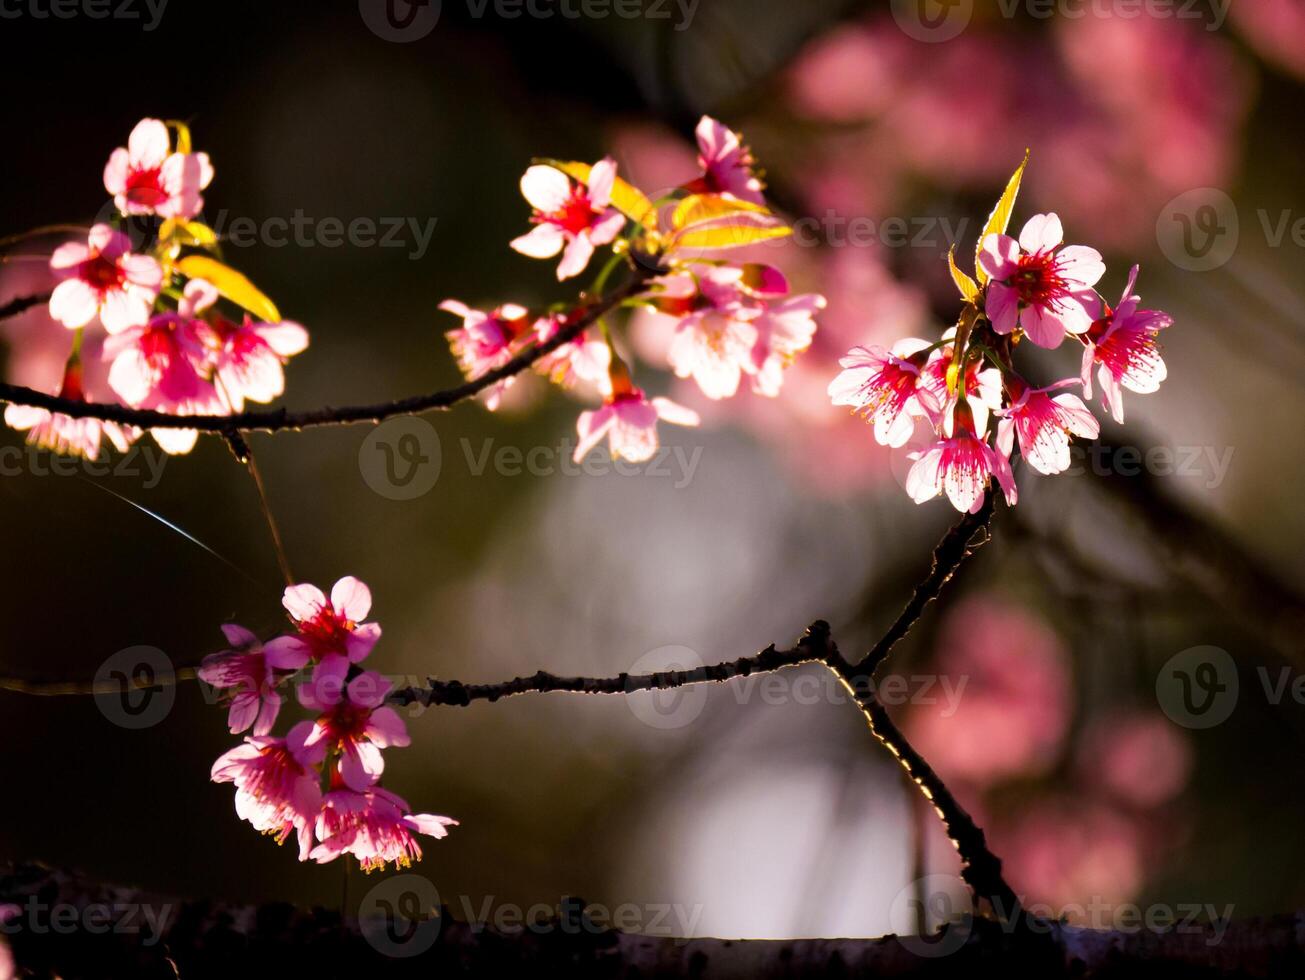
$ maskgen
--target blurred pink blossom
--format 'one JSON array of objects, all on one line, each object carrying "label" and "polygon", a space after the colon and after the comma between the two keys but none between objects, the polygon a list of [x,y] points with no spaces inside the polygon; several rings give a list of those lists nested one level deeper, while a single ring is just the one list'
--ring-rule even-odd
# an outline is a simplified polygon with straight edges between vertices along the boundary
[{"label": "blurred pink blossom", "polygon": [[1163,715],[1154,711],[1110,712],[1093,720],[1081,736],[1078,753],[1078,766],[1088,780],[1102,786],[1123,802],[1142,808],[1151,808],[1169,801],[1179,794],[1187,784],[1193,765],[1191,746],[1187,738]]}]

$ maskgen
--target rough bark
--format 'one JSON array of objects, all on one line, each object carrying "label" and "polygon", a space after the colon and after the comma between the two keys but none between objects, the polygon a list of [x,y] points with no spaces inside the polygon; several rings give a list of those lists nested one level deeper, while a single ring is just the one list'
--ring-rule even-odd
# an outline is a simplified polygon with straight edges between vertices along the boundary
[{"label": "rough bark", "polygon": [[[385,954],[386,936],[332,911],[277,904],[249,907],[202,900],[183,900],[100,883],[33,863],[0,872],[0,902],[19,906],[2,930],[22,970],[34,977],[228,978],[249,976],[382,978],[474,976],[601,978],[661,978],[877,977],[970,978],[994,973],[1004,978],[1147,978],[1299,978],[1305,975],[1305,913],[1232,923],[1216,944],[1213,931],[1102,932],[1049,924],[1041,938],[1016,935],[987,919],[974,919],[954,926],[940,937],[780,941],[654,938],[602,929],[582,918],[579,901],[559,918],[529,931],[506,933],[453,921],[448,909],[418,937],[402,919],[389,935],[409,938],[400,950],[423,949],[411,957]],[[161,939],[154,938],[149,922],[162,920]]]}]

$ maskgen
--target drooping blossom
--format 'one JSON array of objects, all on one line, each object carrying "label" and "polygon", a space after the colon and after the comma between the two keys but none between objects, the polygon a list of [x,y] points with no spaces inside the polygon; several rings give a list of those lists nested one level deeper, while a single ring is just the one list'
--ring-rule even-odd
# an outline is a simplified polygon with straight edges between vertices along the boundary
[{"label": "drooping blossom", "polygon": [[[515,304],[505,304],[489,312],[473,309],[458,300],[448,299],[439,304],[439,309],[462,318],[462,327],[445,333],[451,348],[465,377],[472,380],[503,366],[519,351],[521,341],[531,328],[530,315],[526,308]],[[487,388],[483,395],[486,406],[492,411],[499,406],[503,394],[516,379],[507,378]]]},{"label": "drooping blossom", "polygon": [[610,394],[601,408],[581,413],[577,423],[578,441],[573,460],[578,463],[605,437],[609,440],[612,455],[635,463],[647,461],[655,455],[659,445],[657,426],[659,419],[681,426],[698,426],[699,414],[664,397],[647,398],[642,390],[625,385]]},{"label": "drooping blossom", "polygon": [[316,834],[321,843],[311,851],[311,858],[319,863],[326,863],[344,854],[353,854],[366,872],[380,869],[392,862],[396,868],[404,868],[421,859],[422,851],[413,834],[424,834],[439,840],[446,837],[448,827],[457,825],[457,821],[447,817],[424,814],[412,814],[408,804],[403,798],[381,787],[358,791],[345,787],[337,787],[328,792],[316,821]]},{"label": "drooping blossom", "polygon": [[896,343],[891,351],[877,345],[853,347],[839,362],[843,370],[827,387],[833,404],[848,406],[874,424],[874,436],[878,443],[895,448],[905,445],[912,435],[915,416],[939,417],[941,406],[937,395],[922,383],[922,369],[928,361],[930,344],[925,340],[908,338]]},{"label": "drooping blossom", "polygon": [[305,665],[307,658],[302,651],[285,642],[286,638],[278,638],[265,645],[252,632],[236,624],[224,624],[221,628],[232,648],[206,657],[197,673],[200,679],[218,689],[230,692],[229,724],[231,733],[236,734],[252,728],[253,736],[265,736],[271,731],[283,701],[276,689],[277,670],[291,672]]},{"label": "drooping blossom", "polygon": [[297,834],[300,847],[300,860],[306,860],[312,845],[313,828],[322,804],[322,795],[316,766],[322,761],[325,745],[307,746],[306,741],[313,729],[313,723],[305,721],[294,726],[284,739],[267,736],[247,737],[244,744],[232,749],[219,758],[212,767],[211,777],[214,782],[233,782],[237,789],[235,801],[237,813],[259,831],[274,836],[279,844],[292,832]]},{"label": "drooping blossom", "polygon": [[1018,241],[1004,234],[991,234],[983,240],[978,262],[993,280],[988,286],[985,311],[997,334],[1005,335],[1020,327],[1037,346],[1056,348],[1067,332],[1081,334],[1090,328],[1097,298],[1092,288],[1105,272],[1100,252],[1085,246],[1063,246],[1063,229],[1057,214],[1036,214],[1024,225]]},{"label": "drooping blossom", "polygon": [[700,193],[728,194],[741,200],[758,205],[764,205],[764,184],[755,172],[755,161],[749,148],[735,132],[709,116],[703,116],[696,128],[696,135],[699,151],[698,163],[705,173],[699,181],[689,185],[690,189]]},{"label": "drooping blossom", "polygon": [[151,256],[132,254],[128,236],[103,223],[92,226],[86,244],[67,242],[57,248],[50,259],[50,269],[61,282],[54,288],[49,301],[50,316],[70,329],[86,326],[98,315],[102,324],[111,335],[145,323],[162,284],[162,268]]},{"label": "drooping blossom", "polygon": [[693,379],[709,399],[731,398],[737,391],[742,375],[755,371],[753,352],[758,340],[758,331],[753,322],[762,314],[764,308],[745,294],[740,287],[741,268],[725,267],[701,267],[695,274],[684,272],[660,279],[656,308],[663,312],[681,312],[668,353],[670,365],[678,377]]},{"label": "drooping blossom", "polygon": [[201,192],[212,180],[214,171],[207,154],[172,152],[167,127],[161,120],[148,118],[140,121],[129,135],[128,146],[115,149],[104,169],[104,185],[121,213],[131,215],[156,214],[164,218],[191,219],[199,213],[203,205]]},{"label": "drooping blossom", "polygon": [[[28,432],[26,443],[58,454],[79,456],[92,461],[98,458],[103,439],[107,439],[119,452],[126,452],[130,445],[140,434],[139,429],[93,418],[77,418],[61,413],[51,413],[48,409],[11,403],[5,406],[4,422],[15,430]],[[75,360],[68,364],[58,395],[62,398],[82,402],[87,401],[83,388],[80,361]]]},{"label": "drooping blossom", "polygon": [[608,244],[614,240],[626,221],[624,216],[610,205],[616,174],[616,164],[610,157],[593,165],[587,185],[575,182],[554,167],[539,165],[530,167],[520,181],[522,193],[534,210],[530,220],[536,226],[532,231],[513,240],[510,246],[522,254],[535,258],[549,258],[564,252],[557,271],[558,280],[564,280],[579,275],[587,267],[596,247]]},{"label": "drooping blossom", "polygon": [[[570,387],[579,381],[605,386],[611,364],[611,349],[604,340],[592,336],[585,330],[580,335],[536,361],[536,369],[562,387]],[[562,315],[543,316],[534,323],[535,341],[540,344],[548,343],[566,324],[566,317]]]},{"label": "drooping blossom", "polygon": [[[965,395],[974,418],[976,430],[984,433],[987,429],[989,412],[1001,407],[1003,401],[1002,372],[995,367],[984,367],[985,361],[967,359],[964,374],[964,383],[957,382],[956,391],[950,391],[947,382],[947,374],[952,361],[953,351],[950,345],[936,350],[930,355],[921,375],[920,387],[930,393],[941,407],[940,415],[944,434],[950,434],[953,417],[952,411],[961,393]],[[943,340],[954,339],[954,328],[944,332]],[[937,423],[939,415],[930,420]]]},{"label": "drooping blossom", "polygon": [[338,759],[338,770],[347,787],[361,791],[376,783],[384,771],[383,748],[407,746],[411,742],[405,724],[394,709],[383,703],[393,684],[376,671],[363,671],[341,686],[341,676],[327,666],[318,668],[311,681],[299,686],[299,700],[306,708],[321,712],[306,742],[308,746],[325,745]]},{"label": "drooping blossom", "polygon": [[1143,394],[1156,392],[1167,376],[1167,368],[1160,354],[1158,339],[1159,331],[1172,325],[1172,317],[1158,310],[1139,310],[1140,297],[1134,293],[1139,267],[1135,265],[1131,269],[1127,284],[1118,307],[1112,310],[1104,303],[1101,317],[1092,323],[1086,335],[1081,377],[1087,399],[1092,397],[1091,370],[1094,364],[1098,366],[1097,377],[1102,389],[1102,400],[1117,422],[1124,422],[1123,389]]},{"label": "drooping blossom", "polygon": [[1070,436],[1075,435],[1089,439],[1095,439],[1100,433],[1100,424],[1080,398],[1072,393],[1049,394],[1067,383],[1077,383],[1077,379],[1040,389],[1034,389],[1014,378],[1007,382],[1013,389],[1011,406],[996,413],[1002,418],[998,425],[997,442],[1000,452],[1009,457],[1013,448],[1013,439],[1017,434],[1022,457],[1038,472],[1051,475],[1065,471],[1071,464]]},{"label": "drooping blossom", "polygon": [[313,661],[326,663],[330,672],[343,676],[349,664],[364,660],[381,636],[381,626],[373,622],[363,622],[371,609],[372,597],[369,588],[355,577],[347,576],[338,580],[332,588],[329,600],[315,585],[299,584],[288,587],[283,594],[283,605],[297,626],[297,634],[285,639],[285,649],[299,651]]},{"label": "drooping blossom", "polygon": [[820,294],[801,294],[768,305],[754,323],[758,333],[752,356],[754,370],[751,377],[752,390],[757,394],[772,398],[777,397],[781,390],[785,372],[801,354],[809,349],[817,329],[815,315],[826,307],[826,299]]},{"label": "drooping blossom", "polygon": [[972,413],[966,401],[960,401],[954,410],[952,434],[936,442],[924,452],[910,454],[915,461],[906,478],[906,491],[918,505],[945,492],[949,500],[958,511],[973,513],[980,509],[991,478],[995,477],[1009,504],[1016,503],[1018,495],[1009,460],[990,446],[985,438],[977,434]]}]

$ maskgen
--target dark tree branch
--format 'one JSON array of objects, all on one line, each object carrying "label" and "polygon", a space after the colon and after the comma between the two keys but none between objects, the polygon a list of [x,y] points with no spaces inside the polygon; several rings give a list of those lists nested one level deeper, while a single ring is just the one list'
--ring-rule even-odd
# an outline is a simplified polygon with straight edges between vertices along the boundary
[{"label": "dark tree branch", "polygon": [[254,431],[275,432],[321,426],[383,421],[388,418],[450,408],[531,367],[543,357],[571,341],[626,300],[638,295],[645,287],[648,279],[659,272],[656,268],[636,263],[631,280],[607,295],[588,304],[550,339],[534,345],[503,365],[479,377],[447,389],[388,402],[292,412],[284,408],[223,415],[199,415],[181,416],[109,403],[90,403],[70,400],[22,386],[0,383],[0,401],[32,406],[78,418],[93,418],[141,428],[169,428],[190,429],[223,435]]},{"label": "dark tree branch", "polygon": [[0,306],[0,319],[4,319],[18,315],[32,308],[48,302],[50,298],[50,293],[34,295],[15,298]]}]

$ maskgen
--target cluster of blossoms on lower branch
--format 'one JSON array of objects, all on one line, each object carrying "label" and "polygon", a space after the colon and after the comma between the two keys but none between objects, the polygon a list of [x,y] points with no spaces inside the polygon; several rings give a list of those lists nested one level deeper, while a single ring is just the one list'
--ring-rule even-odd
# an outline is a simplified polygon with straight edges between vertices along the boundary
[{"label": "cluster of blossoms on lower branch", "polygon": [[[235,784],[237,815],[281,843],[293,833],[299,841],[300,859],[325,863],[351,853],[368,872],[392,862],[401,868],[422,857],[416,834],[442,838],[456,822],[446,817],[412,813],[405,800],[379,785],[385,766],[381,750],[411,743],[404,722],[386,700],[392,684],[380,674],[360,667],[381,635],[380,625],[364,621],[371,610],[371,593],[363,582],[348,576],[335,583],[329,598],[311,584],[287,587],[282,601],[295,629],[265,642],[244,628],[230,623],[222,628],[231,648],[204,659],[199,678],[221,691],[229,702],[228,724],[233,734],[251,730],[244,743],[221,756],[212,767],[212,780]],[[283,738],[270,735],[283,703],[283,688],[292,688],[300,705],[316,716],[292,726]]]},{"label": "cluster of blossoms on lower branch", "polygon": [[[178,415],[225,415],[241,411],[246,401],[269,402],[283,393],[285,361],[307,348],[309,335],[301,325],[282,320],[274,304],[239,273],[213,258],[219,244],[215,233],[197,218],[214,171],[207,154],[191,152],[189,130],[184,124],[145,118],[133,128],[126,145],[114,151],[103,171],[104,188],[113,198],[115,212],[110,220],[92,225],[84,240],[66,242],[54,250],[48,265],[57,282],[49,301],[49,316],[70,333],[70,349],[61,383],[54,394],[86,402],[81,355],[86,330],[103,330],[109,389],[123,405]],[[30,432],[28,440],[50,450],[96,458],[105,438],[121,451],[142,434],[137,429],[91,419],[76,419],[39,408],[11,405],[4,412],[7,425]],[[151,434],[170,453],[188,453],[196,441],[195,430],[162,427]],[[138,233],[144,244],[136,245],[128,232]]]},{"label": "cluster of blossoms on lower branch", "polygon": [[[513,249],[532,258],[558,258],[557,279],[568,280],[585,272],[599,249],[610,247],[612,254],[598,274],[590,296],[578,306],[536,310],[510,303],[485,312],[448,299],[439,307],[463,320],[447,337],[463,372],[472,380],[505,367],[519,354],[551,341],[587,312],[615,267],[625,261],[640,279],[640,288],[621,305],[646,307],[670,317],[669,368],[680,378],[692,378],[708,399],[732,398],[745,381],[754,393],[774,398],[781,388],[785,368],[810,346],[824,298],[814,294],[793,295],[784,273],[762,262],[730,262],[721,257],[730,250],[781,238],[792,232],[768,207],[752,154],[739,135],[707,116],[697,126],[700,172],[655,202],[618,176],[616,162],[609,157],[593,165],[550,161],[531,165],[521,180],[521,191],[531,207],[531,230],[510,242]],[[583,412],[578,421],[577,461],[605,438],[613,455],[637,462],[650,458],[658,448],[657,421],[697,426],[698,414],[665,398],[650,398],[634,381],[631,368],[607,319],[600,318],[536,361],[534,369],[565,388],[583,381],[603,399],[600,408]],[[486,391],[486,406],[495,410],[514,379],[505,376]]]},{"label": "cluster of blossoms on lower branch", "polygon": [[[1101,428],[1082,398],[1092,399],[1095,373],[1104,406],[1118,423],[1124,421],[1123,392],[1154,393],[1166,376],[1157,335],[1173,321],[1161,311],[1143,309],[1135,292],[1138,268],[1132,267],[1121,300],[1113,307],[1094,288],[1106,271],[1100,253],[1086,246],[1065,245],[1061,221],[1055,213],[1033,215],[1015,239],[1005,234],[1024,168],[1021,164],[989,221],[977,247],[975,279],[958,268],[951,256],[951,273],[965,302],[957,326],[936,343],[910,337],[889,350],[879,346],[855,347],[839,362],[843,370],[828,387],[834,405],[847,405],[873,423],[876,441],[895,448],[907,445],[920,423],[932,433],[928,446],[910,455],[914,462],[906,478],[906,490],[918,504],[944,493],[959,511],[977,511],[993,478],[1011,505],[1019,497],[1010,461],[1017,441],[1020,454],[1040,474],[1056,474],[1069,469],[1071,437],[1096,438]],[[1037,386],[1016,371],[1013,354],[1023,339],[1040,348],[1055,349],[1069,336],[1083,347],[1079,374]],[[1066,389],[1082,388],[1083,398]]]}]

